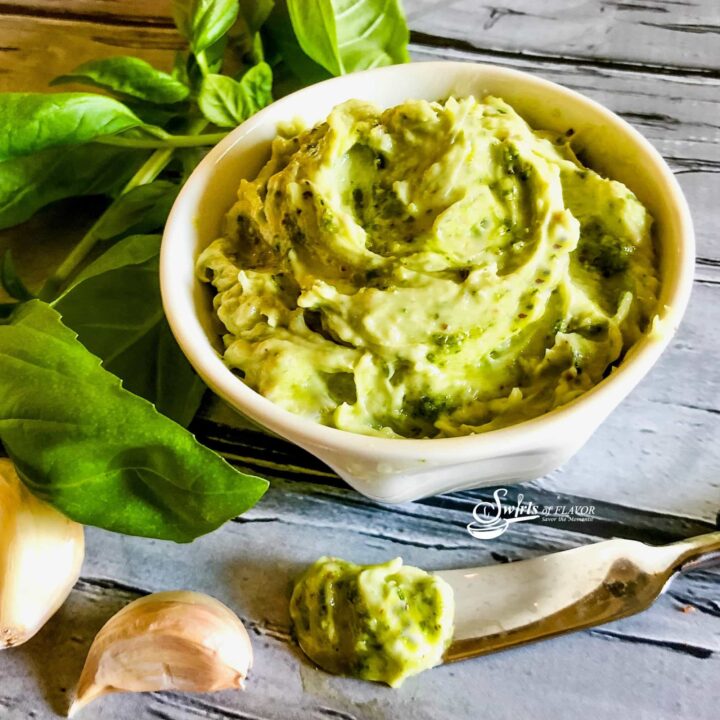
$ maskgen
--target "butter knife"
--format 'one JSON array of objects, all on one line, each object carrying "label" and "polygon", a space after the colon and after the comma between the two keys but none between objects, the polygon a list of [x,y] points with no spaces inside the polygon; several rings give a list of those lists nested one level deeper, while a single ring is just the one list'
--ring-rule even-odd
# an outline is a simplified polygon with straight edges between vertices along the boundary
[{"label": "butter knife", "polygon": [[663,546],[651,546],[640,542],[622,539],[609,540],[527,560],[476,568],[434,572],[453,587],[456,605],[454,639],[443,657],[445,662],[452,662],[602,624],[637,613],[649,607],[666,588],[676,574],[720,564],[720,532],[714,532]]}]

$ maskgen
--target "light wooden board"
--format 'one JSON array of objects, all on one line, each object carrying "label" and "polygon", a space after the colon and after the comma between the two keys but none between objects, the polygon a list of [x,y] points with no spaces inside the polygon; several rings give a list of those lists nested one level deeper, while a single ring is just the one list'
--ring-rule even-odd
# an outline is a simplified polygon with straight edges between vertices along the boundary
[{"label": "light wooden board", "polygon": [[[545,504],[593,504],[597,517],[590,523],[523,525],[497,540],[481,544],[466,533],[473,505],[489,491],[468,491],[395,507],[378,506],[350,491],[320,463],[285,443],[248,430],[238,431],[232,413],[211,399],[193,428],[207,443],[239,464],[271,476],[273,488],[251,513],[187,547],[90,530],[82,578],[65,606],[33,642],[0,656],[0,720],[56,717],[63,711],[93,635],[110,615],[131,599],[148,592],[179,587],[204,590],[229,603],[252,629],[257,662],[246,692],[193,696],[170,694],[111,697],[84,712],[86,718],[265,719],[475,718],[616,718],[714,720],[720,700],[720,573],[707,572],[681,578],[649,612],[600,629],[432,671],[410,681],[399,691],[325,675],[303,660],[289,638],[287,599],[291,579],[304,564],[327,552],[366,562],[399,555],[425,568],[449,568],[519,559],[605,537],[624,536],[661,543],[709,530],[720,505],[720,241],[717,230],[720,166],[720,5],[714,0],[542,0],[406,0],[415,60],[448,59],[500,63],[543,75],[595,98],[633,122],[667,158],[688,196],[698,235],[697,280],[688,313],[678,335],[654,370],[572,461],[548,477],[514,490]],[[93,56],[133,53],[168,69],[180,42],[169,21],[169,1],[149,0],[16,0],[0,4],[0,90],[41,89],[52,77]],[[33,256],[27,238],[38,236],[29,226],[3,236],[25,259]],[[54,240],[55,254],[67,239]]]},{"label": "light wooden board", "polygon": [[171,10],[171,0],[11,0],[0,4],[0,10],[6,14],[20,14],[34,19],[40,17],[51,17],[62,18],[69,21],[90,21],[110,24],[146,26],[150,25],[172,27]]},{"label": "light wooden board", "polygon": [[173,53],[182,46],[182,41],[172,29],[146,26],[84,22],[51,18],[29,18],[19,15],[2,15],[0,6],[0,91],[46,90],[48,82],[57,76],[68,72],[81,63],[94,58],[115,55],[137,55],[165,70],[171,68]]}]

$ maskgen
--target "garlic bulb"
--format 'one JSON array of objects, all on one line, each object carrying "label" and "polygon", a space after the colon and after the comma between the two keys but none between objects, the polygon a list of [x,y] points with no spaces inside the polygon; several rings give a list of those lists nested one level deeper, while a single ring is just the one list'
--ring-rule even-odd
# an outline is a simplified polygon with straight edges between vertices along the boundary
[{"label": "garlic bulb", "polygon": [[69,717],[100,696],[115,692],[136,692],[166,690],[204,692],[232,688],[241,688],[251,666],[253,657],[250,639],[242,623],[232,611],[216,599],[200,593],[185,591],[158,592],[134,601],[122,609],[101,628],[90,649],[76,691],[76,698],[69,710]]},{"label": "garlic bulb", "polygon": [[58,609],[68,596],[79,575],[84,555],[84,535],[82,525],[69,520],[48,504],[32,495],[21,482],[11,461],[0,457],[0,649],[19,645],[32,637]]}]

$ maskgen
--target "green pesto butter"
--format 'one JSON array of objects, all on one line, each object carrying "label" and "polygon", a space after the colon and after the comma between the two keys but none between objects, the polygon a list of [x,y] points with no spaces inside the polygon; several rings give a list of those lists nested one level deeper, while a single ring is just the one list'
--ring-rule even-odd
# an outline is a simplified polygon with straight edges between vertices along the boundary
[{"label": "green pesto butter", "polygon": [[273,141],[271,157],[255,179],[239,183],[238,200],[227,215],[225,235],[211,244],[198,259],[198,275],[215,286],[214,307],[224,326],[225,360],[251,387],[287,410],[344,430],[389,437],[443,437],[483,432],[538,416],[568,402],[598,384],[646,329],[654,315],[659,283],[648,212],[628,188],[587,168],[575,157],[567,137],[534,130],[502,99],[469,97],[438,103],[411,101],[384,111],[357,100],[338,106],[325,122],[311,129],[286,131]]},{"label": "green pesto butter", "polygon": [[452,637],[454,609],[453,593],[449,585],[439,578],[414,567],[404,566],[400,557],[379,565],[360,566],[337,558],[322,557],[306,570],[296,583],[290,605],[290,612],[300,646],[313,661],[329,672],[383,682],[396,688],[409,676],[439,664]]}]

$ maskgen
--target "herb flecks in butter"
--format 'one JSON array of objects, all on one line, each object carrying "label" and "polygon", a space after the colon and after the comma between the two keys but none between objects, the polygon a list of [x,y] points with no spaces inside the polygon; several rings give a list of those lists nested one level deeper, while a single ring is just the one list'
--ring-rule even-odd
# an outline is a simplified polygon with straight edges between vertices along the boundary
[{"label": "herb flecks in butter", "polygon": [[582,166],[569,147],[567,137],[533,130],[507,103],[489,96],[481,102],[471,97],[439,103],[413,100],[384,111],[357,100],[337,106],[326,121],[307,131],[294,128],[273,141],[271,158],[254,180],[240,182],[237,202],[228,214],[225,236],[211,244],[198,259],[198,274],[216,287],[215,309],[226,330],[224,359],[231,368],[242,371],[246,384],[287,410],[340,429],[388,437],[442,437],[484,432],[535,417],[573,400],[600,382],[648,328],[655,313],[659,283],[649,214],[629,189]]},{"label": "herb flecks in butter", "polygon": [[329,672],[383,682],[396,688],[409,676],[439,664],[452,637],[453,629],[454,605],[452,589],[442,580],[417,568],[403,565],[400,557],[380,565],[361,566],[335,558],[323,557],[310,566],[296,583],[290,605],[290,612],[300,646],[313,661]]}]

